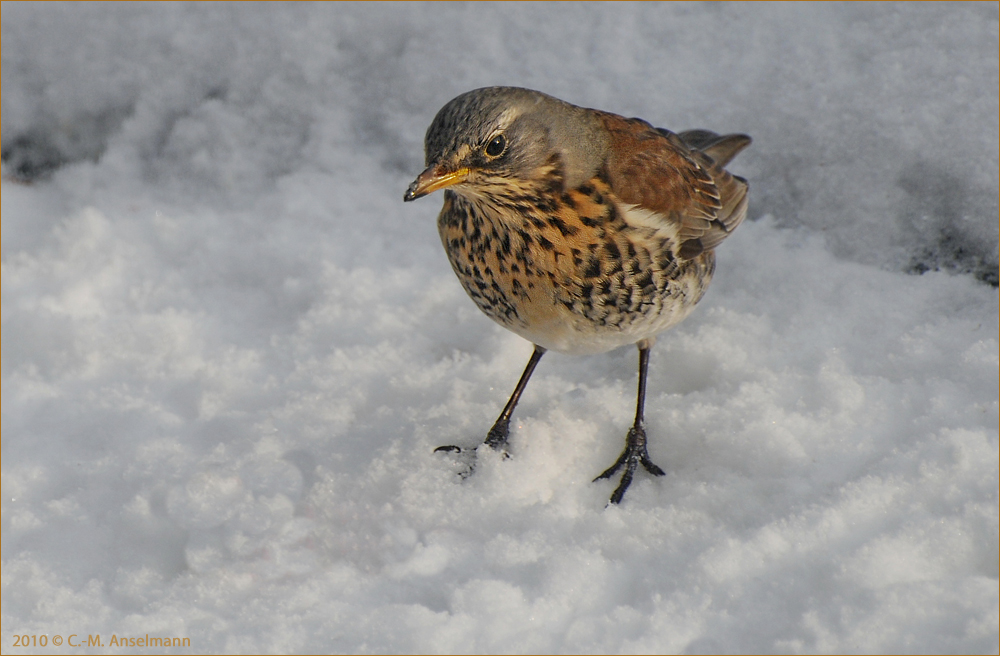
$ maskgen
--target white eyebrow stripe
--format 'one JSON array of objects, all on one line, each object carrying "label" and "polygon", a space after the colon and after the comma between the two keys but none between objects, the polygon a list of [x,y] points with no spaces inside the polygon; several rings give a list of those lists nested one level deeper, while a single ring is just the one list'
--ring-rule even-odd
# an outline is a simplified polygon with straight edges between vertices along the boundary
[{"label": "white eyebrow stripe", "polygon": [[520,115],[521,111],[517,108],[512,107],[504,110],[498,118],[497,123],[498,129],[505,129]]}]

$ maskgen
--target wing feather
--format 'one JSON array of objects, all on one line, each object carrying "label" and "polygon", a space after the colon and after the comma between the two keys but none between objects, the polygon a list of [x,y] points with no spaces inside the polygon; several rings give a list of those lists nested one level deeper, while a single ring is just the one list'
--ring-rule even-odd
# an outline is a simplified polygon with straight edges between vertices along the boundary
[{"label": "wing feather", "polygon": [[601,118],[610,136],[610,154],[605,164],[604,172],[614,193],[625,202],[654,213],[664,221],[673,224],[680,241],[678,256],[689,259],[715,247],[744,220],[747,206],[747,181],[724,170],[723,166],[752,141],[745,135],[718,135],[706,130],[692,130],[679,135],[661,128],[656,128],[641,119],[629,119],[609,113],[601,113]]}]

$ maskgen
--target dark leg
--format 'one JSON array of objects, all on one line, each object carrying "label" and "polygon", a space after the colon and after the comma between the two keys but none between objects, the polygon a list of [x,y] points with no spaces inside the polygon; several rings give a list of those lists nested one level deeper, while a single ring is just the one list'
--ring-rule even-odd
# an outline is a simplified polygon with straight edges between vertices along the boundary
[{"label": "dark leg", "polygon": [[641,464],[650,473],[660,477],[666,473],[649,459],[643,418],[649,351],[651,344],[647,339],[638,344],[639,348],[639,379],[637,395],[637,406],[635,420],[632,428],[628,432],[624,451],[613,465],[593,480],[608,479],[624,466],[625,470],[623,474],[619,485],[610,497],[611,503],[619,504],[632,481],[637,465]]},{"label": "dark leg", "polygon": [[[511,396],[495,423],[488,433],[484,443],[496,450],[502,449],[506,444],[508,439],[510,418],[536,366],[546,351],[545,348],[535,345],[534,350]],[[462,451],[458,446],[449,445],[436,448],[435,451]]]}]

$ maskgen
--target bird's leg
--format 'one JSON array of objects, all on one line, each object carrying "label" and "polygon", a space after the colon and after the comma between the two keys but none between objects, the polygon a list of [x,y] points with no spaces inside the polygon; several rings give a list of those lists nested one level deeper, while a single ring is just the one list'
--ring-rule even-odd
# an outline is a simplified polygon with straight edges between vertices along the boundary
[{"label": "bird's leg", "polygon": [[640,464],[651,474],[661,476],[666,473],[651,461],[648,455],[643,416],[649,353],[653,340],[643,340],[638,343],[639,353],[639,378],[637,396],[637,406],[634,424],[627,434],[625,449],[613,465],[593,480],[608,479],[624,466],[625,470],[618,486],[610,497],[610,503],[619,504],[632,481],[636,468]]},{"label": "bird's leg", "polygon": [[[510,418],[536,366],[546,351],[543,347],[535,345],[534,350],[510,398],[491,429],[488,433],[484,443],[495,450],[502,450],[508,441]],[[462,451],[459,447],[452,445],[437,447],[434,451]]]}]

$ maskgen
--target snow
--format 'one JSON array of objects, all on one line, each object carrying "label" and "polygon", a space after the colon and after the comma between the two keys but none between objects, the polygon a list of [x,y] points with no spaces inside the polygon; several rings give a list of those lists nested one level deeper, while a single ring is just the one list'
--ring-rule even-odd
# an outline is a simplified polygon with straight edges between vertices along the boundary
[{"label": "snow", "polygon": [[[191,646],[147,653],[499,652],[998,652],[998,13],[997,4],[316,4],[2,3],[2,380],[3,652],[59,653],[53,646],[15,646],[19,636],[84,636],[78,654],[135,651],[107,645],[112,637],[189,637]],[[481,316],[450,271],[434,226],[440,194],[404,206],[401,195],[423,165],[422,133],[440,106],[463,90],[510,83],[671,128],[748,132],[756,141],[730,168],[751,182],[750,219],[720,247],[717,279],[692,317],[660,338],[653,351],[646,412],[651,454],[668,476],[639,476],[620,507],[604,507],[614,483],[590,481],[617,457],[634,410],[635,348],[587,357],[545,355],[514,417],[511,459],[481,452],[474,476],[461,479],[462,463],[431,451],[437,444],[474,444],[485,436],[532,351],[530,345]],[[86,647],[86,636],[99,634],[106,647]]]}]

